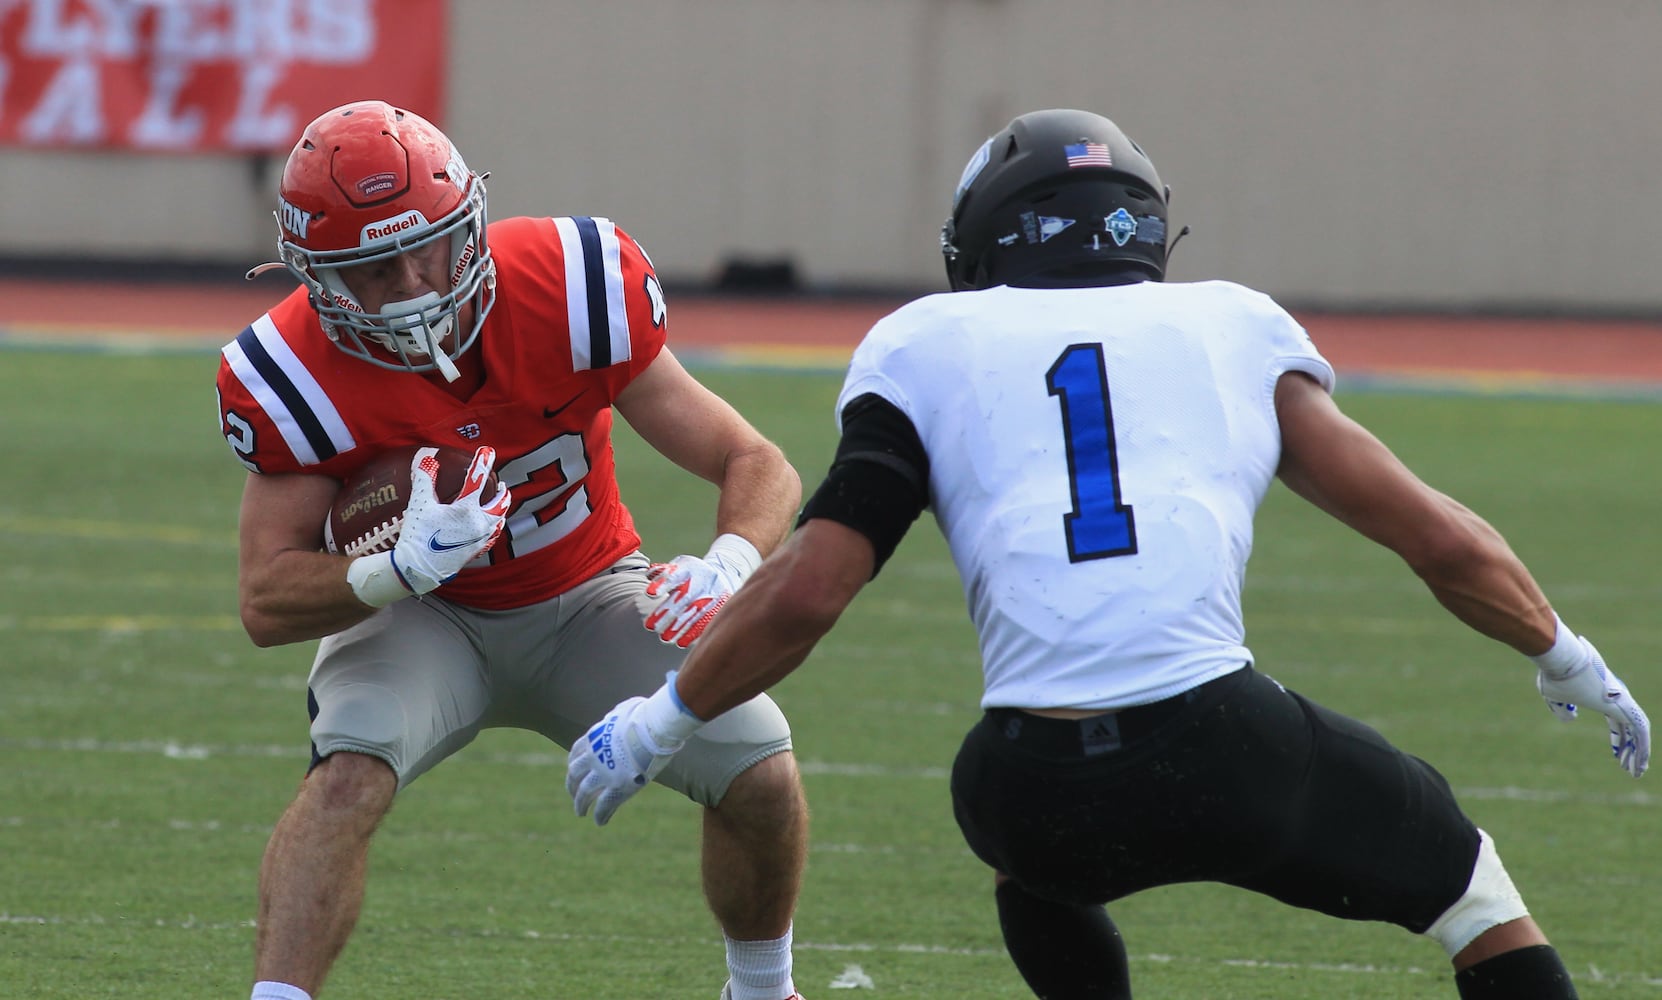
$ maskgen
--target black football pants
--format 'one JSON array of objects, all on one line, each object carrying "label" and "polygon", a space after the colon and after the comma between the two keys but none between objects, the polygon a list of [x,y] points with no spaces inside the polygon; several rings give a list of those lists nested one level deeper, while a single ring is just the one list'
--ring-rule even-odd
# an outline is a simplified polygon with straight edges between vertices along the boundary
[{"label": "black football pants", "polygon": [[1460,810],[1445,779],[1429,764],[1392,746],[1372,728],[1315,704],[1248,667],[1168,700],[1076,722],[1045,718],[1012,709],[990,709],[964,739],[951,776],[955,814],[968,844],[980,858],[1041,897],[1072,903],[1104,903],[1147,888],[1196,880],[1227,883],[1344,919],[1389,921],[1420,934],[1466,891],[1480,845],[1476,827]]}]

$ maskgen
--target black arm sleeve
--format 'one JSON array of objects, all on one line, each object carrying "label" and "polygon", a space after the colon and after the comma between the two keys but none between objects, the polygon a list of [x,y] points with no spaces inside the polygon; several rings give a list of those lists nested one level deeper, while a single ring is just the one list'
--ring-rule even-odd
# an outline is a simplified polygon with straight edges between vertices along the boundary
[{"label": "black arm sleeve", "polygon": [[842,412],[842,436],[830,470],[801,513],[798,526],[813,518],[825,518],[848,526],[869,539],[876,553],[875,577],[921,512],[928,506],[928,458],[915,427],[900,409],[876,394],[865,394],[851,401]]}]

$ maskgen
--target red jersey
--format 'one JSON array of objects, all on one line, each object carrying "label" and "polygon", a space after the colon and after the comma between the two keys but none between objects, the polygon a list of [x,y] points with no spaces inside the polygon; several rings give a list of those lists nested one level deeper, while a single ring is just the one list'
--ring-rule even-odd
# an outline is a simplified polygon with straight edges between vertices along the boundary
[{"label": "red jersey", "polygon": [[496,268],[496,298],[472,351],[480,353],[486,375],[480,388],[465,402],[411,372],[381,368],[345,354],[328,339],[301,286],[224,346],[217,382],[223,432],[240,461],[255,473],[308,473],[341,479],[377,452],[400,445],[493,446],[497,452],[496,474],[514,493],[500,541],[436,592],[450,600],[491,610],[524,606],[556,596],[638,548],[640,539],[619,494],[611,439],[612,403],[623,388],[658,356],[666,337],[664,300],[651,263],[635,242],[607,219],[579,218],[510,218],[489,225],[488,241]]}]

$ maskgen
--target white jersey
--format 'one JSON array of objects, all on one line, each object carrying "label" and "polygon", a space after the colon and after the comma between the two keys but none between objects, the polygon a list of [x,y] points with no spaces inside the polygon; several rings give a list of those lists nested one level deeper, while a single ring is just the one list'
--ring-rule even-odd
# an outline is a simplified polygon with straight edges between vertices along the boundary
[{"label": "white jersey", "polygon": [[911,418],[930,460],[930,505],[953,554],[980,643],[985,675],[984,707],[1112,709],[1167,698],[1248,663],[1240,595],[1251,547],[1253,518],[1278,466],[1281,445],[1273,398],[1278,377],[1290,370],[1308,373],[1331,392],[1334,373],[1296,321],[1266,296],[1229,282],[1146,283],[1074,289],[995,288],[928,296],[878,321],[855,352],[836,410],[867,392],[884,397]]}]

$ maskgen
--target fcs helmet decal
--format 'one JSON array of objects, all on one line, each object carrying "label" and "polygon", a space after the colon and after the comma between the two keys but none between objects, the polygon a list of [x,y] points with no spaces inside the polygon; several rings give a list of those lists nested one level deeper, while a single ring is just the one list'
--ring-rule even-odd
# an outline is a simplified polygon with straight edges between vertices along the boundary
[{"label": "fcs helmet decal", "polygon": [[[473,345],[495,298],[495,270],[486,238],[486,200],[483,176],[470,170],[445,134],[421,116],[380,101],[362,101],[333,108],[310,123],[290,153],[281,177],[277,211],[280,263],[253,269],[251,276],[275,266],[285,266],[306,288],[326,334],[343,351],[382,367],[420,372],[438,370],[452,381],[459,374],[453,361]],[[378,313],[367,313],[340,277],[343,269],[395,256],[440,240],[446,240],[451,288],[384,305]],[[460,312],[469,301],[476,305],[469,330],[459,330]]]},{"label": "fcs helmet decal", "polygon": [[978,289],[1014,282],[1045,272],[1078,275],[1134,267],[1156,281],[1164,277],[1168,250],[1167,217],[1168,192],[1147,155],[1109,119],[1093,113],[1068,109],[1051,109],[1022,114],[982,144],[966,164],[955,191],[950,214],[941,231],[941,247],[952,290]]}]

